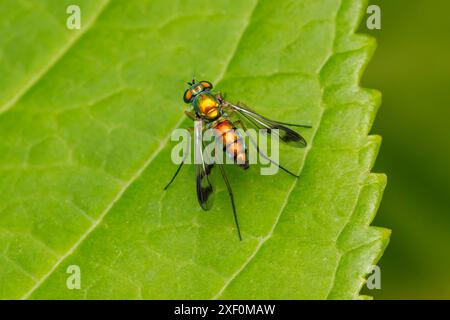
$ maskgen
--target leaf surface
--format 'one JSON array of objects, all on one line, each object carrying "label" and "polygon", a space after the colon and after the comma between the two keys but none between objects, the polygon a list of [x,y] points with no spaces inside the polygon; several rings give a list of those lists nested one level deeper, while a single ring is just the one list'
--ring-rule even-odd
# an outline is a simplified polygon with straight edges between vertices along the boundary
[{"label": "leaf surface", "polygon": [[[365,276],[381,255],[388,241],[389,231],[369,226],[377,210],[385,184],[385,176],[370,173],[381,139],[368,134],[380,101],[379,92],[360,88],[359,78],[375,47],[374,39],[354,34],[367,3],[359,0],[207,1],[81,1],[82,30],[67,30],[65,9],[71,1],[40,1],[2,2],[0,6],[12,14],[0,24],[1,41],[1,75],[0,119],[0,297],[43,299],[124,298],[129,299],[222,298],[295,299],[357,298]],[[218,187],[214,209],[207,212],[200,210],[195,197],[193,166],[185,167],[171,188],[165,193],[162,189],[177,167],[170,161],[172,129],[192,125],[183,115],[182,94],[193,75],[211,81],[233,101],[243,101],[262,114],[286,122],[312,122],[314,129],[302,132],[310,143],[306,150],[281,148],[281,163],[301,175],[298,180],[281,172],[273,176],[261,176],[256,166],[245,172],[235,167],[226,169],[235,194],[244,242],[237,239],[231,208],[225,186]],[[81,272],[81,290],[69,290],[66,284],[70,265],[79,265]]]}]

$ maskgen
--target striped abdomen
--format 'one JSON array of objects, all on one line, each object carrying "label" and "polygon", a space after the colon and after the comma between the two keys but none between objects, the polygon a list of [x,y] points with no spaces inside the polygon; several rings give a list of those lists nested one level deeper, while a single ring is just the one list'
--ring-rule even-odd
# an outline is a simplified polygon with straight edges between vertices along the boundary
[{"label": "striped abdomen", "polygon": [[229,158],[233,159],[239,166],[245,169],[249,167],[247,152],[244,140],[240,134],[236,129],[232,122],[226,119],[220,119],[213,127],[215,131],[216,135],[221,141],[223,145],[224,150]]}]

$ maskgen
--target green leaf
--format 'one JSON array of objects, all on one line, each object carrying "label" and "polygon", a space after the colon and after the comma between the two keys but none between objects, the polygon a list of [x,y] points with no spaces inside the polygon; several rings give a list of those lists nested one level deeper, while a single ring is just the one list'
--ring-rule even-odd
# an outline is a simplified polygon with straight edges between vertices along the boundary
[{"label": "green leaf", "polygon": [[[358,298],[364,278],[381,255],[388,242],[389,231],[369,226],[377,210],[385,183],[385,176],[369,173],[381,142],[379,137],[367,136],[380,102],[380,93],[358,87],[360,76],[374,50],[375,40],[354,33],[368,3],[358,0],[196,1],[78,1],[82,11],[82,30],[68,30],[65,25],[67,1],[43,1],[0,2],[0,11],[10,13],[2,17],[0,28],[0,75],[0,111],[0,298],[56,298],[170,298],[311,298]],[[311,121],[314,129],[302,131],[310,143],[306,150],[282,148],[281,163],[300,174],[299,180],[280,172],[273,176],[261,176],[256,166],[245,172],[236,167],[226,168],[234,190],[244,242],[237,239],[230,203],[224,185],[218,188],[214,209],[203,212],[196,202],[193,166],[185,167],[173,186],[165,193],[162,189],[177,167],[170,160],[172,129],[191,125],[183,114],[182,94],[194,73],[196,78],[213,81],[233,101],[244,101],[262,114],[284,121]],[[81,271],[81,290],[69,290],[66,284],[69,265],[78,265]]]}]

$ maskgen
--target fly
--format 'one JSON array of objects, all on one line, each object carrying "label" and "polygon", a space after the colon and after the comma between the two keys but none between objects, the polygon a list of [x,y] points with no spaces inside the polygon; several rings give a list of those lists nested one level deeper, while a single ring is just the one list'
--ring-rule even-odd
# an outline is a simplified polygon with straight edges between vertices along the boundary
[{"label": "fly", "polygon": [[[191,106],[184,113],[194,121],[194,142],[196,190],[198,202],[203,210],[208,210],[212,208],[214,190],[211,179],[211,173],[214,167],[218,167],[228,191],[232,207],[236,227],[239,239],[242,240],[233,192],[222,163],[216,163],[204,158],[202,137],[205,130],[212,129],[215,137],[222,145],[227,156],[235,160],[239,167],[245,170],[249,168],[248,150],[243,138],[236,128],[240,128],[246,131],[247,125],[260,129],[264,129],[268,132],[276,133],[282,141],[293,147],[302,148],[307,146],[306,140],[298,133],[288,127],[295,127],[312,128],[308,125],[287,123],[271,120],[257,113],[240,103],[234,104],[224,99],[221,94],[212,91],[213,87],[212,82],[204,81],[197,82],[188,82],[189,87],[183,95],[183,101]],[[261,156],[295,178],[299,176],[275,162],[262,152],[255,141],[248,135],[250,141]],[[183,160],[164,190],[170,186],[180,171],[185,161]],[[232,116],[236,116],[238,120],[232,120]]]}]

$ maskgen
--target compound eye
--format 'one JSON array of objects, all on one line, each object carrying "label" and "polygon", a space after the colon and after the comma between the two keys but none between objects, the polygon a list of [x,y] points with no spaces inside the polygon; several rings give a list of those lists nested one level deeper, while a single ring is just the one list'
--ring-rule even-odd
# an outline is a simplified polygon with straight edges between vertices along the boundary
[{"label": "compound eye", "polygon": [[213,86],[211,82],[205,81],[201,81],[200,83],[204,88],[209,90],[213,88]]},{"label": "compound eye", "polygon": [[190,90],[191,89],[187,89],[184,94],[183,99],[185,103],[190,103],[192,99],[192,94]]}]

